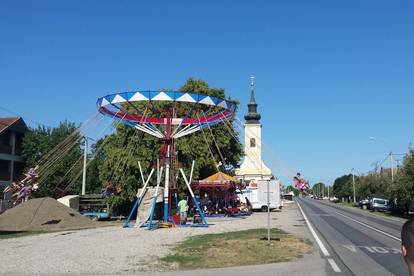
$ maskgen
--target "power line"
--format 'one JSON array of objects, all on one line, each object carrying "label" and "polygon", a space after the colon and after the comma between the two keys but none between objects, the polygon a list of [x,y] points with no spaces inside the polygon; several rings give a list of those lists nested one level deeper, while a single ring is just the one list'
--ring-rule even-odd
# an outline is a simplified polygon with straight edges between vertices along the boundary
[{"label": "power line", "polygon": [[0,105],[0,109],[11,115],[18,117],[22,117],[22,118],[24,117],[24,120],[35,124],[41,126],[46,126],[44,127],[52,128],[52,127],[47,125],[31,119],[26,118],[28,117],[22,116],[22,115],[12,111],[8,109],[1,106]]}]

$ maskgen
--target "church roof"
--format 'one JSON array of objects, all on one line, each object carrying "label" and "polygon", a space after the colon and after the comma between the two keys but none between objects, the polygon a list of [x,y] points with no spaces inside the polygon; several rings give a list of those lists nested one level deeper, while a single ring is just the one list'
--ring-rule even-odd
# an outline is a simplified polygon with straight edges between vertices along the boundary
[{"label": "church roof", "polygon": [[260,122],[261,116],[257,111],[257,104],[255,99],[254,90],[254,78],[252,75],[251,80],[251,87],[250,100],[248,104],[248,112],[244,117],[246,121],[247,124],[259,124]]}]

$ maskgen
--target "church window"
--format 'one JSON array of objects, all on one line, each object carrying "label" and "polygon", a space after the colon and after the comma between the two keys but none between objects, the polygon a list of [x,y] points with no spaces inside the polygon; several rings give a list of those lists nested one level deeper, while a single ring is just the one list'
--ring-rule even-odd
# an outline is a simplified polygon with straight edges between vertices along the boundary
[{"label": "church window", "polygon": [[255,138],[251,138],[250,141],[250,147],[253,147],[251,148],[256,147],[256,142]]}]

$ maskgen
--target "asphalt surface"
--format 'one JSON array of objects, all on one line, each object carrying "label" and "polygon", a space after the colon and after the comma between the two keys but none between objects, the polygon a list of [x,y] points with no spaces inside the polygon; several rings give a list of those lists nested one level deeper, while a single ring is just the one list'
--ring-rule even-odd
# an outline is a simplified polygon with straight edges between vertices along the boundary
[{"label": "asphalt surface", "polygon": [[400,247],[400,233],[402,226],[402,222],[372,215],[368,212],[356,209],[340,207],[336,205],[307,198],[299,198],[298,202],[320,242],[321,254],[331,266],[331,275],[346,275],[408,275],[408,271],[405,263],[402,257]]}]

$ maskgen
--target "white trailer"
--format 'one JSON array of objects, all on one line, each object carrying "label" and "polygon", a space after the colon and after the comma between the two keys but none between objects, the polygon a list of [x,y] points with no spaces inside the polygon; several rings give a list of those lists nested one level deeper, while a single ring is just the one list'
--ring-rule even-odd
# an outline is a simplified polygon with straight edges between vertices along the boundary
[{"label": "white trailer", "polygon": [[267,211],[267,206],[268,205],[267,198],[268,184],[269,182],[270,204],[270,210],[277,209],[282,209],[282,203],[280,193],[280,184],[279,180],[260,180],[255,183],[250,183],[248,187],[240,192],[239,195],[241,202],[246,203],[246,197],[252,205],[252,210],[258,210]]}]

